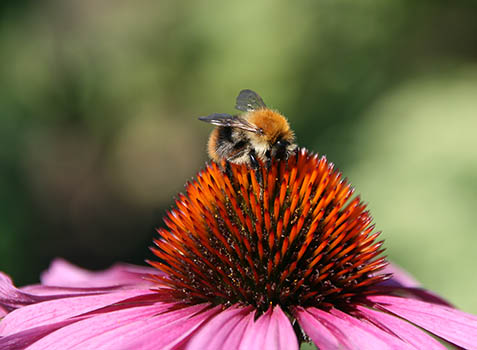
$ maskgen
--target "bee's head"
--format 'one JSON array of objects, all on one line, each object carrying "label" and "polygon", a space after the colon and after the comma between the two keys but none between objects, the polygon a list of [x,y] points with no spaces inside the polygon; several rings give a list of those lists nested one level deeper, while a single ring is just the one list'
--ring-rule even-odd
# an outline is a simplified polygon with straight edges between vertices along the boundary
[{"label": "bee's head", "polygon": [[294,134],[289,125],[285,117],[275,111],[263,108],[255,111],[251,111],[245,118],[252,124],[256,126],[261,132],[250,133],[250,138],[253,145],[257,152],[265,156],[278,157],[282,157],[287,155],[293,151],[296,147]]}]

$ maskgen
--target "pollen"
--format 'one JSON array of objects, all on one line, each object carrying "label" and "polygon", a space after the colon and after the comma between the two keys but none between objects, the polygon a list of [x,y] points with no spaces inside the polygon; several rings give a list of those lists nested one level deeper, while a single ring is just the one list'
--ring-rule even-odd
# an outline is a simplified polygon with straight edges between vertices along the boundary
[{"label": "pollen", "polygon": [[173,208],[164,219],[166,227],[158,230],[159,235],[152,250],[159,260],[148,263],[165,273],[151,276],[157,283],[157,291],[169,299],[188,304],[208,302],[226,307],[236,303],[253,306],[260,312],[267,310],[270,305],[279,305],[286,311],[295,306],[345,307],[350,301],[374,290],[370,287],[390,276],[380,273],[387,263],[382,250],[382,241],[378,241],[379,232],[374,232],[371,216],[359,196],[353,197],[353,188],[328,160],[303,148],[287,159],[272,160],[271,164],[260,164],[257,169],[242,165],[211,162],[195,179],[186,185],[185,193],[179,195]]}]

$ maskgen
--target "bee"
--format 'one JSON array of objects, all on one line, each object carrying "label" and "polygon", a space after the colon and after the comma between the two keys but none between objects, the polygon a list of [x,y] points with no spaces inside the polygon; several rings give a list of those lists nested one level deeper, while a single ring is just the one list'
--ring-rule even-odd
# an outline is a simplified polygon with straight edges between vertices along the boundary
[{"label": "bee", "polygon": [[272,158],[281,159],[287,159],[297,148],[294,134],[285,117],[278,112],[268,108],[260,96],[254,91],[248,89],[240,91],[236,101],[235,109],[246,113],[239,115],[232,115],[224,113],[216,113],[203,117],[199,117],[200,120],[217,126],[210,135],[208,143],[208,153],[211,159],[218,163],[224,160],[237,164],[246,164],[256,169],[259,165],[259,160],[269,165]]}]

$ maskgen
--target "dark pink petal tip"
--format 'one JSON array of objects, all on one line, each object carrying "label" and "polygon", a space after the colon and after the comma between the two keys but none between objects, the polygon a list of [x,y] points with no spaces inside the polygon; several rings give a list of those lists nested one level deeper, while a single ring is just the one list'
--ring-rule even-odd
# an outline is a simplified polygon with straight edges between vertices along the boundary
[{"label": "dark pink petal tip", "polygon": [[12,281],[10,277],[0,271],[0,310],[3,310],[2,313],[8,312],[22,306],[31,304],[39,302],[45,299],[41,296],[35,295],[24,292],[14,286]]}]

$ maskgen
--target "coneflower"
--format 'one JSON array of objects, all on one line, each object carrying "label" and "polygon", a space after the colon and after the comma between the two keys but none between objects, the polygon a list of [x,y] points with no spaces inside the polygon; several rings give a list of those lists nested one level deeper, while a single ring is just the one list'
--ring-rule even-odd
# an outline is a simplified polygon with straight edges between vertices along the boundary
[{"label": "coneflower", "polygon": [[160,229],[153,251],[159,260],[149,262],[154,268],[127,267],[120,265],[99,275],[78,269],[58,260],[44,277],[41,285],[16,289],[4,274],[0,282],[0,308],[6,315],[0,323],[0,349],[100,349],[109,350],[132,349],[298,349],[303,342],[312,342],[321,350],[348,349],[447,349],[431,335],[465,349],[477,349],[477,317],[458,311],[430,292],[421,289],[403,273],[387,263],[368,211],[347,181],[325,158],[302,149],[286,160],[276,160],[253,169],[245,165],[210,163],[187,187],[165,219],[167,228]]}]

